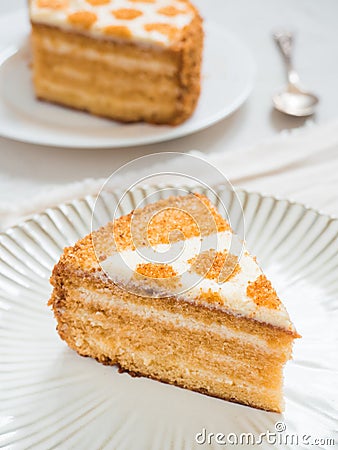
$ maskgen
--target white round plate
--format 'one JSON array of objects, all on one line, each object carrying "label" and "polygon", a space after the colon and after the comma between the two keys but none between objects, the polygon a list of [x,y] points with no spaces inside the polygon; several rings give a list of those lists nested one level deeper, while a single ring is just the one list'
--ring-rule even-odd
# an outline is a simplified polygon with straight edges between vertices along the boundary
[{"label": "white round plate", "polygon": [[[220,432],[230,439],[243,433],[252,433],[257,442],[261,433],[274,432],[281,445],[263,437],[258,449],[333,449],[332,440],[337,438],[337,397],[338,221],[300,205],[239,191],[246,222],[246,236],[249,248],[255,253],[286,306],[302,338],[295,343],[293,360],[288,362],[285,372],[285,413],[278,414],[257,410],[143,378],[133,378],[126,374],[119,374],[116,368],[104,366],[91,359],[82,357],[68,348],[55,331],[56,324],[47,302],[51,291],[49,276],[64,247],[72,244],[90,230],[91,212],[96,198],[88,197],[46,211],[0,235],[0,410],[0,447],[13,450],[80,449],[155,450],[213,448],[225,448],[215,444],[215,436]],[[100,197],[96,211],[100,221],[106,221],[114,212],[118,196],[108,195]],[[217,192],[236,222],[234,194],[221,189]],[[149,188],[128,196],[130,208],[151,193]],[[197,443],[203,441],[203,429],[214,434],[211,445]],[[321,445],[313,445],[316,439],[320,439]],[[231,446],[242,449],[245,445]]]},{"label": "white round plate", "polygon": [[[174,127],[143,124],[123,124],[39,101],[35,99],[31,78],[29,47],[29,23],[26,11],[21,11],[0,18],[0,135],[21,141],[51,146],[91,148],[96,147],[119,147],[134,146],[165,141],[184,136],[201,130],[221,120],[236,110],[246,100],[252,89],[254,74],[254,66],[252,56],[246,47],[233,35],[214,24],[206,23],[206,37],[203,68],[202,91],[198,106],[193,116],[180,126]],[[5,42],[11,42],[6,47]]]}]

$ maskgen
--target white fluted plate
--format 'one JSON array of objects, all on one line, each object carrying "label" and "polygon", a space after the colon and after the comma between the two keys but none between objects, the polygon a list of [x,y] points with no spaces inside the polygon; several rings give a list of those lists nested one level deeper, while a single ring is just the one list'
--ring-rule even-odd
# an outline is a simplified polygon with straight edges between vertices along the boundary
[{"label": "white fluted plate", "polygon": [[[49,209],[0,235],[0,447],[13,450],[30,449],[66,449],[170,450],[201,448],[228,448],[215,443],[215,435],[220,432],[233,442],[234,434],[251,433],[258,439],[259,434],[279,428],[275,438],[280,445],[266,439],[256,448],[267,449],[320,448],[333,449],[332,440],[337,438],[337,374],[338,252],[338,221],[301,205],[239,191],[246,222],[246,238],[250,249],[255,254],[283,300],[302,338],[295,343],[293,360],[288,363],[285,373],[285,413],[281,415],[249,408],[143,378],[133,378],[126,374],[118,374],[116,367],[106,367],[88,358],[81,357],[67,347],[55,332],[55,321],[47,303],[51,291],[49,276],[63,249],[90,231],[91,213],[95,198],[89,197]],[[109,220],[118,195],[101,196],[97,210],[101,221]],[[232,194],[220,188],[218,193],[229,210],[236,229],[236,212]],[[214,434],[209,445],[196,443],[196,437],[203,429]],[[145,189],[128,198],[130,209],[151,191]],[[286,435],[298,434],[298,446],[291,443],[285,443]],[[312,446],[316,439],[322,439],[320,445]],[[231,448],[247,448],[244,444]]]},{"label": "white fluted plate", "polygon": [[75,111],[59,106],[36,100],[31,79],[29,33],[30,26],[27,11],[21,10],[0,17],[0,50],[0,136],[31,143],[72,148],[117,148],[149,144],[171,140],[197,132],[214,124],[228,116],[240,107],[250,94],[253,86],[254,72],[254,62],[249,49],[234,35],[216,24],[205,22],[205,43],[202,73],[202,83],[201,96],[197,107],[192,117],[179,126],[160,126],[145,124],[125,124],[92,116],[83,112]]}]

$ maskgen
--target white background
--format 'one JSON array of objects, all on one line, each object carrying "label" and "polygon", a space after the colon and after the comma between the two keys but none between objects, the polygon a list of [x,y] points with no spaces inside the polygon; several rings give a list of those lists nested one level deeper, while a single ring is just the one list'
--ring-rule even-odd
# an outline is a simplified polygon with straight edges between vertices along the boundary
[{"label": "white background", "polygon": [[[273,110],[271,104],[271,95],[286,81],[281,58],[271,37],[272,30],[282,27],[297,31],[295,54],[295,63],[304,85],[319,95],[321,100],[317,114],[311,119],[317,123],[324,123],[337,116],[338,90],[338,0],[194,0],[200,10],[203,17],[217,22],[238,35],[252,51],[257,65],[257,73],[253,93],[244,106],[230,117],[210,128],[191,136],[166,143],[136,148],[93,150],[50,148],[16,142],[0,138],[0,201],[17,196],[25,196],[32,186],[42,188],[53,183],[59,184],[89,177],[106,177],[123,163],[148,153],[159,151],[186,151],[197,149],[206,152],[232,152],[278,133],[283,130],[299,127],[305,124],[303,119],[288,118]],[[0,15],[26,6],[28,0],[0,0]],[[0,41],[0,52],[6,45]]]}]

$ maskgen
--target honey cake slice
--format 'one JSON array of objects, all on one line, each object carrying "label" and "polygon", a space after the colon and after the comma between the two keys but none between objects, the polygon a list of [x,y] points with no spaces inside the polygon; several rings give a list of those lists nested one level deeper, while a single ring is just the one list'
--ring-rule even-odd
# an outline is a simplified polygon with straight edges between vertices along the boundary
[{"label": "honey cake slice", "polygon": [[118,365],[122,371],[147,377],[220,398],[271,411],[281,412],[283,408],[283,366],[291,357],[293,340],[299,336],[276,292],[253,257],[244,246],[241,256],[237,257],[231,251],[234,243],[240,242],[226,221],[206,197],[195,193],[180,197],[171,197],[135,210],[85,237],[72,247],[67,248],[54,268],[51,279],[54,289],[49,303],[53,308],[60,337],[80,355],[92,357],[105,364]]},{"label": "honey cake slice", "polygon": [[200,92],[201,63],[203,43],[202,20],[196,8],[187,0],[30,0],[29,5],[32,30],[33,68],[33,82],[37,98],[124,122],[143,122],[176,125],[190,117],[196,106]]}]

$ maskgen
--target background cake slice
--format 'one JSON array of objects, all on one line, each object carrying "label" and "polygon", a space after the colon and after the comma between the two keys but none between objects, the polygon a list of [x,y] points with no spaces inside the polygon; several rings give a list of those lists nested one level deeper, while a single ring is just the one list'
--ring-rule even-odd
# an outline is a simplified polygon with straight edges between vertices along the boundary
[{"label": "background cake slice", "polygon": [[262,272],[256,261],[244,247],[240,259],[231,252],[240,241],[206,197],[191,194],[183,197],[171,197],[137,210],[112,222],[78,242],[74,247],[67,248],[54,269],[51,279],[54,288],[50,303],[54,311],[60,336],[81,355],[90,356],[105,364],[118,364],[122,370],[148,377],[221,398],[272,411],[281,411],[283,407],[282,389],[284,364],[291,356],[293,341],[298,335],[270,282]]},{"label": "background cake slice", "polygon": [[203,40],[202,21],[196,9],[186,0],[30,0],[30,15],[32,26],[33,68],[33,80],[36,94],[38,98],[125,122],[144,121],[159,124],[178,124],[187,119],[195,109],[200,91],[200,77]]}]

